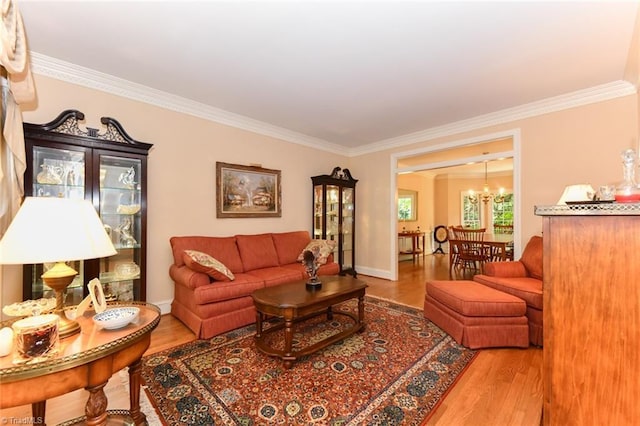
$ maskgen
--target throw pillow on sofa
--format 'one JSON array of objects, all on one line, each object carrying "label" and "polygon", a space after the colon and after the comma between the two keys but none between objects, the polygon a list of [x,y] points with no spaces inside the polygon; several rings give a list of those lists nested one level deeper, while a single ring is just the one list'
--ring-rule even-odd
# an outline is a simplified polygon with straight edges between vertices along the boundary
[{"label": "throw pillow on sofa", "polygon": [[195,271],[204,273],[219,281],[231,281],[235,279],[234,274],[222,263],[208,254],[193,250],[185,250],[183,256],[184,261],[186,266]]},{"label": "throw pillow on sofa", "polygon": [[300,254],[297,259],[300,263],[303,260],[304,252],[308,250],[314,253],[318,253],[316,257],[319,265],[322,265],[326,263],[329,255],[333,252],[336,246],[336,241],[332,240],[321,240],[315,239],[310,241]]}]

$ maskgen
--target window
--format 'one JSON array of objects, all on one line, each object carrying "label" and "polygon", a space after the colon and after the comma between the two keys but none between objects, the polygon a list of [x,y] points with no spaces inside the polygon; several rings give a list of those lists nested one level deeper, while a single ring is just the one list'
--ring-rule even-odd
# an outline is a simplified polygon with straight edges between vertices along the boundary
[{"label": "window", "polygon": [[417,221],[417,191],[398,189],[398,221]]},{"label": "window", "polygon": [[480,208],[479,206],[480,202],[479,198],[477,194],[471,194],[467,192],[464,192],[460,194],[462,198],[461,202],[462,210],[461,219],[462,217],[461,223],[463,227],[474,228],[481,228]]},{"label": "window", "polygon": [[492,202],[492,209],[493,225],[513,225],[513,193],[505,193],[503,202],[500,203],[496,202]]}]

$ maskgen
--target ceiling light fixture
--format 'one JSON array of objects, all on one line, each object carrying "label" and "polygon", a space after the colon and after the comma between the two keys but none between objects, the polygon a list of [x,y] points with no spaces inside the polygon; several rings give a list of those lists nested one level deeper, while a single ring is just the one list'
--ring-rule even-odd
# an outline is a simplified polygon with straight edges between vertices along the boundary
[{"label": "ceiling light fixture", "polygon": [[486,204],[493,198],[494,203],[500,203],[504,202],[505,198],[505,189],[501,187],[497,194],[492,193],[489,186],[488,181],[488,172],[487,165],[488,161],[485,161],[485,180],[482,191],[477,198],[475,192],[475,191],[471,189],[469,191],[469,201],[473,204],[477,204],[479,198]]}]

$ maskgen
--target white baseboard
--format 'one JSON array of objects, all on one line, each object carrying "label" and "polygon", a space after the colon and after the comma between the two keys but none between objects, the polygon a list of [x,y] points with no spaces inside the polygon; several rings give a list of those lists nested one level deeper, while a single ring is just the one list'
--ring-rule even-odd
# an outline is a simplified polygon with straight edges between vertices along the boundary
[{"label": "white baseboard", "polygon": [[169,301],[147,301],[159,307],[162,315],[167,314],[169,314],[171,310],[171,306],[172,300],[167,300]]},{"label": "white baseboard", "polygon": [[391,280],[391,275],[390,271],[386,270],[382,270],[371,268],[364,267],[360,267],[356,266],[356,270],[358,274],[362,274],[364,275],[371,276],[384,279]]}]

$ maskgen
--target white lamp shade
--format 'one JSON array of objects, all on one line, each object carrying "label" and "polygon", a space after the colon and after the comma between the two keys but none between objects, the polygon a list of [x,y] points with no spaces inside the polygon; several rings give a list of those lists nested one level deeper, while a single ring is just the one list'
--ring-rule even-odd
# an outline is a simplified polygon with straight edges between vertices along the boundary
[{"label": "white lamp shade", "polygon": [[559,205],[564,205],[567,201],[572,202],[590,201],[592,197],[595,192],[593,188],[590,184],[574,184],[566,187],[561,197],[557,203]]},{"label": "white lamp shade", "polygon": [[111,256],[117,253],[93,205],[87,200],[83,200],[48,197],[27,197],[0,241],[0,264],[30,264],[91,259]]}]

